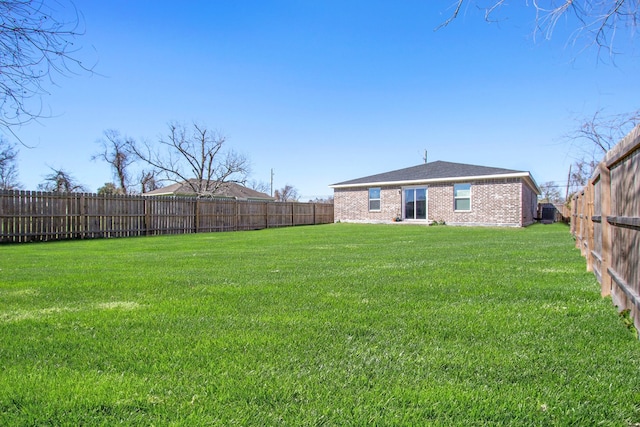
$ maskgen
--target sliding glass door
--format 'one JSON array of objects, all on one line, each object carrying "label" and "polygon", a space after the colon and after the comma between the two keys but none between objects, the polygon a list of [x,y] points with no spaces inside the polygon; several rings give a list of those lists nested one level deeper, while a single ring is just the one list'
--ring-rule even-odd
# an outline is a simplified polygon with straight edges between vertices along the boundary
[{"label": "sliding glass door", "polygon": [[404,219],[418,219],[427,220],[427,187],[415,187],[413,188],[404,188]]}]

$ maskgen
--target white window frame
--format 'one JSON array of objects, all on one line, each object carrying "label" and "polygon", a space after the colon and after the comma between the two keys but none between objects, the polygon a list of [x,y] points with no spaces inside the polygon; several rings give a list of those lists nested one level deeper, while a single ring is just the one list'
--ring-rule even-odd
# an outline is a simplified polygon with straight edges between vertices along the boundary
[{"label": "white window frame", "polygon": [[[381,200],[381,188],[379,187],[370,187],[372,188],[368,188],[368,211],[371,212],[380,212],[382,207]],[[372,198],[371,195],[371,191],[373,190],[377,190],[378,192],[378,198]],[[378,208],[376,209],[372,209],[371,206],[371,202],[373,201],[377,201],[378,203]]]},{"label": "white window frame", "polygon": [[[401,216],[403,220],[410,221],[424,221],[428,220],[429,216],[429,211],[428,207],[429,203],[429,187],[425,185],[418,185],[414,186],[406,186],[401,188],[401,197],[402,209]],[[405,190],[414,190],[416,189],[425,189],[425,219],[418,219],[406,218],[406,209]],[[414,215],[415,217],[415,210]],[[415,199],[414,202],[415,205]]]},{"label": "white window frame", "polygon": [[[472,184],[470,183],[458,183],[453,185],[453,194],[454,198],[453,203],[454,212],[470,212],[472,209]],[[456,186],[461,186],[463,185],[468,185],[469,187],[468,192],[469,190],[469,192],[468,196],[463,197],[457,196],[456,191]],[[456,209],[457,204],[455,203],[459,200],[465,200],[468,199],[469,201],[469,209]]]}]

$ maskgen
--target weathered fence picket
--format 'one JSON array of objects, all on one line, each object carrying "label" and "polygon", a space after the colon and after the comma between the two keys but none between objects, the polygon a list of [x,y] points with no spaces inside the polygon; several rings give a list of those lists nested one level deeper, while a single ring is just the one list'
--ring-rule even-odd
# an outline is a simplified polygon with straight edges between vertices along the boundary
[{"label": "weathered fence picket", "polygon": [[620,310],[630,310],[636,329],[640,330],[640,124],[612,149],[608,152],[595,171],[587,186],[572,198],[572,212],[571,231],[576,239],[576,245],[587,259],[587,268],[595,274],[601,286],[601,295],[611,296],[614,303]]},{"label": "weathered fence picket", "polygon": [[201,199],[185,197],[171,197],[119,196],[73,193],[55,193],[3,190],[0,194],[0,242],[22,242],[93,238],[132,237],[131,236],[248,230],[299,225],[324,224],[333,222],[333,204],[263,202],[220,199]]}]

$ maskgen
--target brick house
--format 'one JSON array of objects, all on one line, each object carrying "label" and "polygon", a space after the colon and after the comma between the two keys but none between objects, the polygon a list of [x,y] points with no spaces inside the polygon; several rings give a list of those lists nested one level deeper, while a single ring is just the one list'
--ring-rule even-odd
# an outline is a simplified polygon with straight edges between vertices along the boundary
[{"label": "brick house", "polygon": [[334,190],[334,221],[351,222],[386,223],[398,220],[418,223],[443,222],[454,225],[508,226],[524,227],[533,223],[537,215],[537,196],[541,193],[535,181],[529,172],[440,161],[425,164],[342,182],[331,185]]}]

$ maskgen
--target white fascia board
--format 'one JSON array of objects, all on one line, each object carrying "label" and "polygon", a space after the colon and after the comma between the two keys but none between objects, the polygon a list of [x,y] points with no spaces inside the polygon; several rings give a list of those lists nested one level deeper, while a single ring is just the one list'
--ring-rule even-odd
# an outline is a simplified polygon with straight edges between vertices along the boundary
[{"label": "white fascia board", "polygon": [[516,173],[491,175],[471,176],[445,178],[418,180],[371,182],[352,184],[336,184],[328,186],[335,189],[359,187],[370,187],[374,186],[378,187],[385,186],[402,186],[437,183],[444,182],[462,182],[474,180],[487,180],[494,179],[517,178],[524,178],[528,180],[533,189],[540,194],[540,190],[531,176],[529,172],[518,172]]},{"label": "white fascia board", "polygon": [[167,193],[156,193],[152,194],[146,193],[141,193],[140,195],[145,197],[164,196],[174,196],[174,193],[170,192],[165,192]]},{"label": "white fascia board", "polygon": [[533,177],[529,173],[528,175],[528,180],[534,191],[537,195],[541,195],[542,193],[541,189],[539,187]]}]

